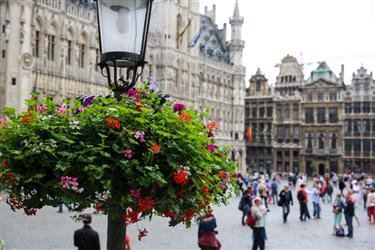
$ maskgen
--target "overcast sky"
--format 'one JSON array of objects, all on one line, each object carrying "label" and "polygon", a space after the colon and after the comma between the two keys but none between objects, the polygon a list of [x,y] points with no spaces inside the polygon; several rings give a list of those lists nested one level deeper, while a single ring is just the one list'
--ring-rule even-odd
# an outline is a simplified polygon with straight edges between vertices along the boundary
[{"label": "overcast sky", "polygon": [[[305,63],[305,78],[318,66],[317,62],[325,61],[338,77],[342,63],[345,65],[345,83],[350,84],[352,75],[361,65],[375,74],[375,0],[239,0],[240,15],[244,17],[244,23],[242,31],[242,38],[245,42],[244,57],[244,65],[247,73],[246,78],[247,85],[251,75],[255,74],[257,68],[260,67],[262,72],[269,80],[273,84],[279,71],[275,66],[287,54],[295,56],[301,62]],[[216,22],[221,29],[224,22],[228,23],[229,16],[233,15],[235,0],[200,0],[200,7],[202,14],[206,4],[211,10],[212,4],[216,4]],[[230,40],[230,28],[227,36]]]}]

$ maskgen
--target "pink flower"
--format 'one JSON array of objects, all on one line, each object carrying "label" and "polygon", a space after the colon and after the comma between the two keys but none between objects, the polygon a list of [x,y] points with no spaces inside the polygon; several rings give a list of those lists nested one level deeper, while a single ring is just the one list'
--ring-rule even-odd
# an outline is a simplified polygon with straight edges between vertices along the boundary
[{"label": "pink flower", "polygon": [[44,104],[37,106],[37,112],[41,114],[42,114],[46,113],[44,112],[49,108]]},{"label": "pink flower", "polygon": [[77,109],[78,113],[83,112],[85,109],[85,107],[81,107],[83,106],[80,107]]},{"label": "pink flower", "polygon": [[5,118],[0,118],[0,125],[5,123],[11,120],[7,117],[3,117]]},{"label": "pink flower", "polygon": [[141,100],[137,97],[134,98],[134,103],[139,103],[140,101]]},{"label": "pink flower", "polygon": [[123,153],[124,153],[124,157],[128,159],[131,159],[133,155],[133,151],[129,148],[125,149]]},{"label": "pink flower", "polygon": [[207,146],[207,149],[212,152],[215,150],[216,146],[217,145],[211,144]]},{"label": "pink flower", "polygon": [[129,95],[127,96],[137,96],[138,94],[137,90],[133,89],[129,89],[131,90],[128,90],[127,94]]},{"label": "pink flower", "polygon": [[219,185],[219,189],[220,188],[223,190],[227,189],[226,188],[226,187],[225,183],[221,182]]},{"label": "pink flower", "polygon": [[130,196],[134,198],[139,199],[141,196],[141,189],[139,188],[135,189],[131,189],[130,192]]},{"label": "pink flower", "polygon": [[56,112],[59,113],[64,113],[68,110],[66,104],[63,104],[57,108]]},{"label": "pink flower", "polygon": [[79,186],[78,185],[77,178],[72,177],[68,176],[61,176],[60,181],[60,183],[64,189],[69,189],[75,187]]},{"label": "pink flower", "polygon": [[178,112],[186,108],[186,106],[184,104],[180,103],[175,103],[173,106],[173,110],[176,112]]},{"label": "pink flower", "polygon": [[144,135],[145,135],[144,131],[139,130],[137,131],[136,132],[136,133],[134,137],[137,139],[139,139],[140,142],[145,142]]}]

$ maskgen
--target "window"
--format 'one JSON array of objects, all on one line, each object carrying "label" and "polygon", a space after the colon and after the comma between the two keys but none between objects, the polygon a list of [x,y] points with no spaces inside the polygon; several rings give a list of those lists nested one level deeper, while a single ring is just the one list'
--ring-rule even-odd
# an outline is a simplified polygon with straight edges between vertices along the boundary
[{"label": "window", "polygon": [[254,107],[253,105],[252,110],[252,118],[256,118],[257,116],[257,107],[256,106]]},{"label": "window", "polygon": [[85,45],[83,44],[78,45],[79,47],[79,56],[78,61],[79,67],[83,68],[84,66],[85,60],[84,62],[85,56]]},{"label": "window", "polygon": [[317,111],[317,122],[320,123],[325,123],[326,121],[325,112],[325,108],[318,108]]},{"label": "window", "polygon": [[35,41],[34,47],[32,53],[33,51],[33,56],[35,57],[39,57],[40,45],[40,31],[36,30],[35,33],[35,39],[34,43]]},{"label": "window", "polygon": [[375,102],[372,102],[372,113],[375,113]]},{"label": "window", "polygon": [[330,144],[331,149],[336,149],[337,147],[337,132],[336,134],[335,132],[331,134],[331,146]]},{"label": "window", "polygon": [[338,109],[336,108],[330,108],[329,111],[329,122],[332,123],[337,123],[338,121]]},{"label": "window", "polygon": [[[372,122],[372,131],[375,136],[375,119],[373,119]],[[375,149],[374,147],[374,151],[375,153]]]},{"label": "window", "polygon": [[325,136],[323,132],[319,132],[321,133],[318,133],[318,148],[320,149],[324,149],[325,147],[324,140],[325,142]]},{"label": "window", "polygon": [[306,101],[308,102],[312,102],[313,100],[313,94],[312,93],[308,93],[306,96]]},{"label": "window", "polygon": [[267,107],[267,117],[272,117],[272,107]]},{"label": "window", "polygon": [[353,143],[354,152],[358,152],[357,153],[361,151],[361,140],[359,139],[355,139],[354,138]]},{"label": "window", "polygon": [[71,65],[72,61],[72,41],[68,40],[68,47],[67,52],[66,63],[67,65]]},{"label": "window", "polygon": [[294,108],[293,111],[293,119],[294,121],[298,121],[299,119],[299,112],[298,108]]},{"label": "window", "polygon": [[354,102],[354,113],[360,113],[361,111],[361,103],[359,102]]},{"label": "window", "polygon": [[330,95],[330,101],[337,101],[337,93],[335,92],[331,92]]},{"label": "window", "polygon": [[258,93],[261,89],[261,84],[260,80],[256,80],[256,90]]},{"label": "window", "polygon": [[306,108],[305,113],[305,123],[314,123],[314,113],[312,108]]},{"label": "window", "polygon": [[290,118],[290,110],[289,106],[286,106],[284,109],[284,116],[286,120],[289,120]]},{"label": "window", "polygon": [[352,146],[352,140],[348,139],[345,139],[344,143],[345,145],[344,144],[345,148],[345,154],[349,155],[351,154]]},{"label": "window", "polygon": [[48,60],[53,61],[54,61],[55,57],[55,37],[56,36],[48,34],[50,35],[47,35],[48,46],[47,49],[47,54]]},{"label": "window", "polygon": [[371,151],[371,140],[367,139],[363,140],[363,151],[368,153],[369,152]]},{"label": "window", "polygon": [[350,120],[345,120],[344,125],[344,131],[345,133],[349,133],[352,132],[352,121]]},{"label": "window", "polygon": [[305,147],[308,149],[312,149],[312,144],[313,136],[311,132],[307,132],[306,134],[305,132]]},{"label": "window", "polygon": [[317,96],[317,100],[320,101],[324,101],[324,93],[322,92],[318,92]]},{"label": "window", "polygon": [[277,109],[277,120],[278,122],[282,122],[283,118],[282,117],[282,113],[281,109]]},{"label": "window", "polygon": [[353,120],[353,132],[357,132],[356,133],[360,132],[360,127],[361,123],[360,125],[361,121],[359,120]]},{"label": "window", "polygon": [[260,107],[259,111],[259,115],[260,117],[264,117],[265,113],[265,111],[264,107]]},{"label": "window", "polygon": [[298,127],[294,127],[293,130],[293,139],[296,144],[299,140],[299,128]]},{"label": "window", "polygon": [[371,129],[371,120],[363,120],[362,122],[363,132],[368,133],[370,133]]},{"label": "window", "polygon": [[363,102],[363,113],[370,113],[370,102]]},{"label": "window", "polygon": [[11,84],[14,86],[16,85],[16,78],[12,78]]},{"label": "window", "polygon": [[352,111],[352,103],[345,103],[345,113],[351,113]]},{"label": "window", "polygon": [[2,50],[2,58],[5,58],[5,54],[6,56],[5,50]]},{"label": "window", "polygon": [[5,33],[6,29],[6,25],[2,25],[2,33]]}]

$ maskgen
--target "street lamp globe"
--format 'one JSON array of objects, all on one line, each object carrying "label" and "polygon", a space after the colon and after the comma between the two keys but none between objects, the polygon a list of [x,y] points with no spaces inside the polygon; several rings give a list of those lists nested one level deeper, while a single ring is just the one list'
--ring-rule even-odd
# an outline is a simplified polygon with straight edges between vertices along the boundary
[{"label": "street lamp globe", "polygon": [[[100,46],[101,56],[99,64],[103,74],[108,79],[108,83],[115,93],[119,93],[124,92],[133,87],[138,77],[141,73],[138,74],[138,68],[142,69],[146,62],[144,60],[147,43],[147,39],[152,5],[152,0],[97,0],[97,12]],[[119,77],[118,68],[126,68],[126,78]],[[111,68],[113,72],[113,80],[111,77]],[[102,71],[107,70],[105,75]]]}]

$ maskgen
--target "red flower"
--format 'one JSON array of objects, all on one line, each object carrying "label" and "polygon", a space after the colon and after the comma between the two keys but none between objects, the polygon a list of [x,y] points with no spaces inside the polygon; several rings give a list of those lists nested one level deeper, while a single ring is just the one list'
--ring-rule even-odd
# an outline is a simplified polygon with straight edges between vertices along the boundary
[{"label": "red flower", "polygon": [[137,204],[139,211],[144,211],[151,210],[153,206],[155,203],[155,202],[151,197],[147,196],[146,197],[142,199],[143,198],[138,199],[138,204]]},{"label": "red flower", "polygon": [[21,124],[30,123],[34,122],[38,119],[37,118],[32,116],[29,114],[25,115],[21,120]]},{"label": "red flower", "polygon": [[173,212],[170,210],[166,210],[163,214],[163,216],[168,217],[172,219],[176,219],[177,217],[177,215]]},{"label": "red flower", "polygon": [[218,128],[216,121],[208,121],[207,126],[206,126],[209,130],[213,130]]},{"label": "red flower", "polygon": [[25,207],[23,203],[19,199],[15,197],[10,197],[12,198],[9,198],[8,202],[12,209],[21,209]]},{"label": "red flower", "polygon": [[9,171],[5,174],[7,175],[8,183],[10,184],[14,184],[15,182],[14,178],[13,177],[13,173]]},{"label": "red flower", "polygon": [[95,209],[97,213],[102,212],[104,211],[103,204],[99,202],[95,204]]},{"label": "red flower", "polygon": [[130,211],[130,210],[124,215],[123,220],[125,221],[126,225],[133,223],[135,223],[141,220],[139,217],[140,212],[136,211]]},{"label": "red flower", "polygon": [[205,193],[208,192],[208,186],[204,186],[200,191],[203,195]]},{"label": "red flower", "polygon": [[140,230],[139,229],[138,239],[140,242],[142,238],[146,236],[147,236],[148,232],[146,229],[145,227],[142,231]]},{"label": "red flower", "polygon": [[5,170],[6,169],[8,168],[7,164],[5,160],[3,160],[2,162],[2,166]]},{"label": "red flower", "polygon": [[184,221],[184,223],[190,222],[194,216],[195,212],[192,210],[187,210],[185,214]]},{"label": "red flower", "polygon": [[177,172],[174,172],[173,175],[173,179],[176,184],[180,184],[182,185],[186,184],[188,180],[188,176],[187,172],[183,169],[181,169]]},{"label": "red flower", "polygon": [[151,150],[152,153],[160,153],[160,151],[161,145],[159,144],[153,144]]},{"label": "red flower", "polygon": [[26,215],[31,216],[32,215],[36,215],[36,211],[38,211],[34,208],[26,208],[25,206],[24,211],[26,214]]},{"label": "red flower", "polygon": [[181,112],[183,113],[179,114],[178,121],[180,121],[184,120],[188,122],[191,120],[190,115],[185,112]]},{"label": "red flower", "polygon": [[214,137],[214,133],[211,131],[208,132],[208,137]]},{"label": "red flower", "polygon": [[106,125],[111,128],[114,129],[118,129],[118,131],[121,127],[121,125],[119,121],[119,120],[116,119],[111,117],[108,117],[106,120]]}]

